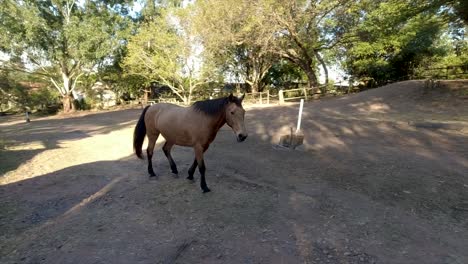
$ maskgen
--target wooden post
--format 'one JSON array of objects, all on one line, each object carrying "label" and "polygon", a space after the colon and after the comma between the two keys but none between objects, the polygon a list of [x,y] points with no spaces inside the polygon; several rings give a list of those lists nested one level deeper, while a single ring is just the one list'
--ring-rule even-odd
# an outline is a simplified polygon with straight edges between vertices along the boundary
[{"label": "wooden post", "polygon": [[304,99],[301,99],[300,103],[300,107],[298,117],[297,125],[296,130],[296,134],[299,133],[301,125],[302,114],[303,110]]},{"label": "wooden post", "polygon": [[263,92],[260,92],[260,104],[263,104],[262,97]]},{"label": "wooden post", "polygon": [[267,90],[267,104],[269,105],[270,104],[269,100],[270,100],[269,90]]},{"label": "wooden post", "polygon": [[283,89],[280,89],[278,93],[279,98],[279,102],[280,106],[282,104],[284,104],[284,93]]},{"label": "wooden post", "polygon": [[303,90],[305,98],[306,102],[308,98],[307,95],[307,91],[305,87],[304,86]]}]

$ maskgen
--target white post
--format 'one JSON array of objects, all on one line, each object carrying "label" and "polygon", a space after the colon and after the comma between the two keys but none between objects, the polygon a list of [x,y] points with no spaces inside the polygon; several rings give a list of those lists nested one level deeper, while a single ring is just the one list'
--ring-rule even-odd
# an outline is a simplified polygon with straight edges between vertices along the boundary
[{"label": "white post", "polygon": [[301,122],[302,113],[303,111],[303,107],[304,99],[301,99],[300,104],[299,114],[298,117],[297,128],[296,132],[297,134],[300,130]]}]

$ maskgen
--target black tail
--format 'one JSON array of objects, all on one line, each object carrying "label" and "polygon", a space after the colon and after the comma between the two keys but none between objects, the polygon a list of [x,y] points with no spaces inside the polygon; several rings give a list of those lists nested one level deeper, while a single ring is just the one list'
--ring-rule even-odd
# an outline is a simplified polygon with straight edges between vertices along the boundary
[{"label": "black tail", "polygon": [[134,130],[133,141],[133,146],[135,153],[136,154],[138,158],[143,159],[142,152],[142,148],[145,136],[146,136],[146,128],[144,119],[146,112],[150,106],[146,106],[148,107],[145,107],[136,125]]}]

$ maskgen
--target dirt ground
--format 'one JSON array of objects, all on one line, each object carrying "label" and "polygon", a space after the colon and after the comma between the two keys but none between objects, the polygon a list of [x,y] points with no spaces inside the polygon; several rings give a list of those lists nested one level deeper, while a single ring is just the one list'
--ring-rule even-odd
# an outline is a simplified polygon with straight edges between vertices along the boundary
[{"label": "dirt ground", "polygon": [[296,151],[284,150],[274,146],[296,121],[297,104],[268,107],[248,107],[246,117],[249,139],[239,144],[229,127],[223,127],[205,155],[208,185],[213,192],[202,194],[197,181],[194,185],[185,179],[194,154],[190,148],[174,147],[173,155],[179,168],[179,178],[171,174],[159,142],[154,164],[159,179],[149,180],[145,162],[132,155],[132,130],[142,109],[95,113],[70,117],[48,117],[27,123],[0,116],[0,263],[339,263],[468,263],[468,82],[451,82],[432,89],[426,89],[423,82],[408,81],[352,95],[305,103],[303,124],[305,144]]}]

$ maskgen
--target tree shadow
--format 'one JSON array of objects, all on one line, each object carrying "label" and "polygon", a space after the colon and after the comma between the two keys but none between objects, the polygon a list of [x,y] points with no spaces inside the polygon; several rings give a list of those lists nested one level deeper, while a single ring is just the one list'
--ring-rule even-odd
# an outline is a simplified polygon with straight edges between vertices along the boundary
[{"label": "tree shadow", "polygon": [[[362,263],[372,263],[372,261],[415,262],[425,259],[434,264],[448,260],[463,263],[468,257],[462,250],[468,245],[468,200],[466,178],[468,167],[467,151],[468,139],[460,126],[424,126],[399,119],[407,114],[407,108],[401,108],[400,102],[388,98],[393,92],[388,90],[383,94],[372,94],[364,99],[358,95],[326,102],[307,103],[304,110],[301,130],[304,135],[304,146],[298,151],[281,150],[273,147],[279,140],[280,136],[290,134],[290,127],[296,127],[298,106],[294,105],[249,110],[246,117],[250,134],[244,147],[229,143],[225,146],[229,150],[219,165],[244,173],[243,180],[281,189],[288,194],[283,196],[289,206],[286,218],[293,223],[300,255],[307,261],[323,261],[332,260],[338,263],[354,263],[355,259],[363,258]],[[359,241],[361,248],[357,253],[349,253],[349,242],[342,238]],[[430,105],[429,100],[410,112],[418,112]],[[413,252],[395,259],[395,253],[408,250]],[[430,240],[442,240],[450,247],[442,247]],[[451,113],[438,109],[441,116],[452,118]],[[418,117],[430,119],[430,113],[423,113]],[[334,235],[325,235],[323,229],[314,227],[321,226]],[[240,167],[224,161],[236,160]],[[386,244],[386,249],[375,245],[380,243]],[[249,141],[266,143],[249,145]],[[243,157],[235,152],[249,153]],[[324,253],[334,251],[332,255]]]},{"label": "tree shadow", "polygon": [[[199,261],[210,263],[273,262],[279,260],[289,263],[307,262],[312,263],[463,263],[467,262],[468,224],[464,202],[468,200],[466,189],[467,153],[467,138],[465,132],[441,127],[422,128],[393,118],[377,119],[373,114],[402,114],[398,107],[388,102],[388,107],[372,107],[388,99],[376,96],[361,104],[344,99],[306,104],[303,121],[304,145],[299,151],[278,150],[272,146],[279,142],[279,137],[296,124],[297,105],[247,110],[246,119],[250,137],[243,143],[236,143],[230,127],[223,127],[205,155],[207,167],[207,180],[213,192],[203,195],[197,184],[188,183],[183,177],[174,180],[159,145],[154,163],[161,177],[154,181],[148,179],[144,162],[131,157],[117,160],[93,162],[79,165],[0,187],[0,199],[2,207],[1,229],[5,231],[6,237],[1,254],[5,262],[26,258],[23,262],[93,263],[100,258],[110,262],[133,263],[175,262],[192,263]],[[172,152],[182,176],[186,172],[193,158],[193,150],[176,148]]]},{"label": "tree shadow", "polygon": [[[468,161],[466,157],[468,142],[466,135],[458,130],[443,126],[423,127],[397,121],[359,118],[352,113],[368,112],[370,106],[379,98],[374,98],[369,102],[340,106],[348,109],[347,113],[351,118],[344,118],[326,110],[331,108],[314,107],[313,103],[306,106],[304,110],[301,131],[304,135],[304,145],[301,152],[288,152],[279,156],[287,161],[269,161],[274,162],[283,162],[294,167],[300,167],[302,171],[315,171],[319,162],[321,170],[333,170],[333,174],[321,173],[320,179],[345,189],[356,191],[393,205],[403,203],[408,210],[413,209],[430,217],[434,210],[454,218],[465,225],[468,224],[463,218],[466,214],[456,210],[457,204],[467,200],[464,176],[468,170]],[[252,134],[250,140],[260,140],[274,145],[279,143],[280,136],[290,134],[290,127],[296,127],[297,106],[250,110],[247,117]],[[300,156],[310,158],[311,162],[301,162],[305,159],[291,160],[288,156],[296,157]],[[376,109],[382,113],[399,110],[389,107]],[[404,191],[413,193],[405,196]],[[434,193],[441,194],[434,197]],[[305,178],[310,176],[304,173]],[[260,151],[268,151],[264,148]]]},{"label": "tree shadow", "polygon": [[[211,262],[219,260],[218,255],[225,249],[213,239],[214,235],[234,248],[240,245],[238,241],[232,241],[232,237],[247,229],[261,234],[261,227],[269,223],[273,216],[271,195],[273,191],[253,186],[247,187],[241,182],[227,182],[219,180],[212,171],[211,183],[216,185],[218,190],[204,196],[199,187],[183,178],[174,178],[170,173],[169,166],[159,150],[158,157],[153,163],[158,169],[159,178],[149,179],[143,162],[137,159],[133,155],[119,160],[94,162],[71,167],[6,185],[0,186],[0,199],[2,240],[0,240],[0,263],[20,262],[33,263],[39,262],[54,263],[94,263],[98,258],[115,263],[163,263],[181,261],[189,255],[189,263],[201,258]],[[179,166],[185,174],[189,166],[180,162]],[[191,249],[186,250],[184,245],[190,245]],[[180,150],[176,156],[180,159]],[[212,250],[207,257],[207,250]]]}]

